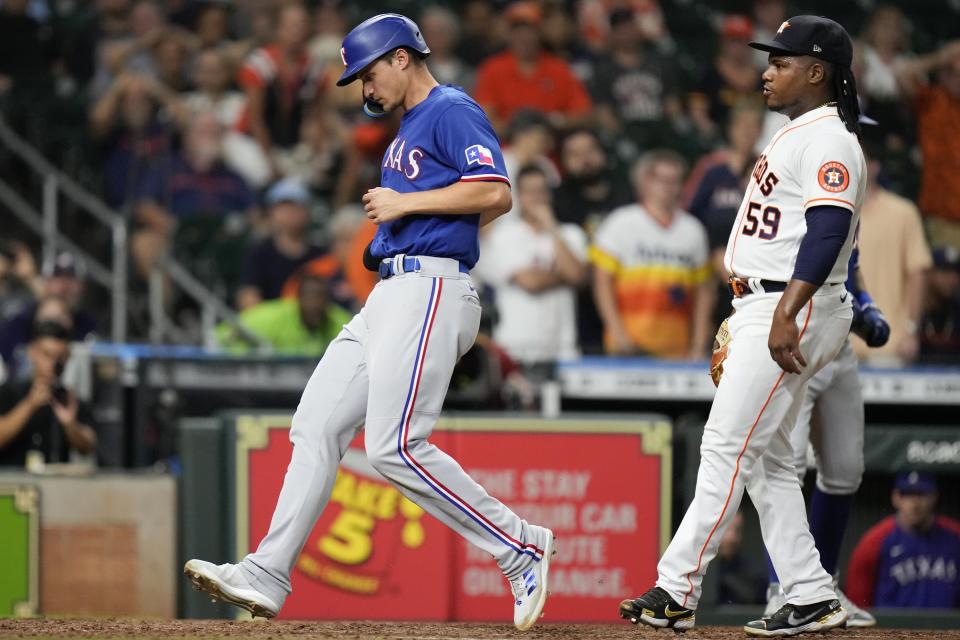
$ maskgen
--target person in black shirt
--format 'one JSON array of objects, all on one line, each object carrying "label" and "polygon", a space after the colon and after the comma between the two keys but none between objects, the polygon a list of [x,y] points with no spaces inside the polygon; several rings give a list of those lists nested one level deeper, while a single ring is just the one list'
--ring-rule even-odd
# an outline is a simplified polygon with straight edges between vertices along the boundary
[{"label": "person in black shirt", "polygon": [[562,182],[554,194],[557,222],[579,224],[590,237],[601,221],[613,209],[633,202],[633,193],[629,185],[611,166],[607,153],[596,133],[590,128],[577,128],[568,132],[561,141],[559,148]]},{"label": "person in black shirt", "polygon": [[0,387],[0,466],[24,466],[29,452],[35,450],[41,452],[46,462],[67,462],[71,448],[83,454],[95,451],[97,439],[89,409],[80,403],[75,394],[61,385],[59,377],[69,356],[70,346],[68,329],[56,323],[43,322],[35,326],[34,335],[28,348],[28,354],[33,370],[32,379],[22,382],[12,382]]},{"label": "person in black shirt", "polygon": [[291,179],[286,179],[278,182],[266,192],[265,202],[269,209],[270,236],[250,246],[244,257],[240,286],[236,299],[238,309],[245,310],[263,301],[280,297],[285,283],[301,266],[326,253],[324,249],[311,243],[309,237],[310,214],[308,208],[310,201],[310,195],[305,186],[298,181]]},{"label": "person in black shirt", "polygon": [[[633,202],[634,196],[629,184],[613,169],[603,145],[595,132],[588,128],[577,128],[567,133],[561,141],[559,151],[563,181],[554,193],[555,215],[558,223],[572,223],[583,227],[589,240],[598,226],[611,210]],[[603,354],[603,325],[595,306],[591,290],[587,287],[579,290],[577,296],[577,322],[578,344],[584,354]]]}]

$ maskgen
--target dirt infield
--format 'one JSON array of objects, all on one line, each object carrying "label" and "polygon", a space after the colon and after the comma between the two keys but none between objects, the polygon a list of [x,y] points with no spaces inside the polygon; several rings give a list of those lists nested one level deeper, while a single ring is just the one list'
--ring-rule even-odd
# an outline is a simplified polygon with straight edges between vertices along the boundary
[{"label": "dirt infield", "polygon": [[[719,638],[747,638],[742,629],[734,627],[701,627],[681,635],[628,624],[588,625],[543,624],[526,633],[516,632],[511,626],[495,624],[427,623],[252,621],[191,620],[147,621],[116,619],[50,619],[20,620],[0,619],[0,638],[246,638],[268,640],[305,637],[362,640],[415,640],[527,638],[534,639],[550,639],[585,638],[601,640],[643,638],[661,640],[695,640]],[[949,638],[960,639],[960,631],[931,631],[888,629],[862,629],[858,630],[838,630],[825,637],[854,640],[881,639],[885,640]]]}]

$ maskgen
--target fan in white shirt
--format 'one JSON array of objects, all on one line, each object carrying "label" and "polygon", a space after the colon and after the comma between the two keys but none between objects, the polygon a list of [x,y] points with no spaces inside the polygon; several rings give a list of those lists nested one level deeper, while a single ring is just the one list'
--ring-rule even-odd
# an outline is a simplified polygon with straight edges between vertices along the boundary
[{"label": "fan in white shirt", "polygon": [[515,204],[520,215],[500,222],[485,241],[483,257],[478,267],[484,280],[495,287],[498,322],[494,330],[494,338],[513,358],[528,364],[568,358],[577,356],[575,303],[576,289],[585,281],[587,238],[581,227],[570,224],[557,225],[550,200],[551,194],[546,173],[536,166],[529,166],[520,170],[514,180]]}]

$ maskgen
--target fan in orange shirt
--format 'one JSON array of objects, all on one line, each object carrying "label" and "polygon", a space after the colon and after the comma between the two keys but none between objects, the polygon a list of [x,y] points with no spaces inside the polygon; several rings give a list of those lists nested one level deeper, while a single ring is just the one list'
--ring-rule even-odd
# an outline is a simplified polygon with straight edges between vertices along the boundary
[{"label": "fan in orange shirt", "polygon": [[331,219],[332,252],[314,259],[299,268],[287,281],[284,286],[282,296],[286,298],[296,297],[301,279],[308,275],[322,277],[330,282],[331,297],[334,302],[348,309],[362,306],[379,279],[378,274],[367,270],[363,265],[362,258],[365,247],[372,241],[377,227],[371,222],[349,210],[343,210]]},{"label": "fan in orange shirt", "polygon": [[506,16],[510,24],[510,42],[509,49],[486,60],[479,68],[474,96],[484,109],[498,132],[502,132],[516,111],[526,107],[544,112],[556,128],[561,129],[585,122],[592,109],[592,103],[583,85],[564,60],[543,51],[538,28],[542,17],[539,7],[531,2],[517,2],[508,9]]}]

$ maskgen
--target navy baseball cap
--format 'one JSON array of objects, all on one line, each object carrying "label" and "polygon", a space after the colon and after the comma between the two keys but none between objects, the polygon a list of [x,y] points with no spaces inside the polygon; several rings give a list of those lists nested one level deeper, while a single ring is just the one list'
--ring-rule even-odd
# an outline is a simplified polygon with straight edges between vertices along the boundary
[{"label": "navy baseball cap", "polygon": [[759,50],[787,55],[806,55],[845,67],[851,67],[853,56],[853,48],[852,41],[848,33],[840,24],[826,17],[807,15],[793,16],[783,22],[771,41],[767,42],[750,42],[749,46]]},{"label": "navy baseball cap", "polygon": [[264,200],[268,206],[283,202],[290,202],[303,205],[307,205],[310,200],[310,196],[309,192],[302,182],[294,179],[287,178],[279,181],[272,186],[266,193]]},{"label": "navy baseball cap", "polygon": [[42,272],[45,277],[68,277],[83,278],[85,274],[85,266],[81,260],[71,252],[64,251],[58,253],[50,260],[44,263]]},{"label": "navy baseball cap", "polygon": [[932,254],[933,264],[933,268],[944,270],[955,270],[960,271],[960,252],[952,246],[944,245],[933,250]]},{"label": "navy baseball cap", "polygon": [[937,484],[935,479],[932,474],[915,471],[909,471],[898,474],[895,481],[895,489],[903,493],[928,494],[933,493],[937,491]]}]

